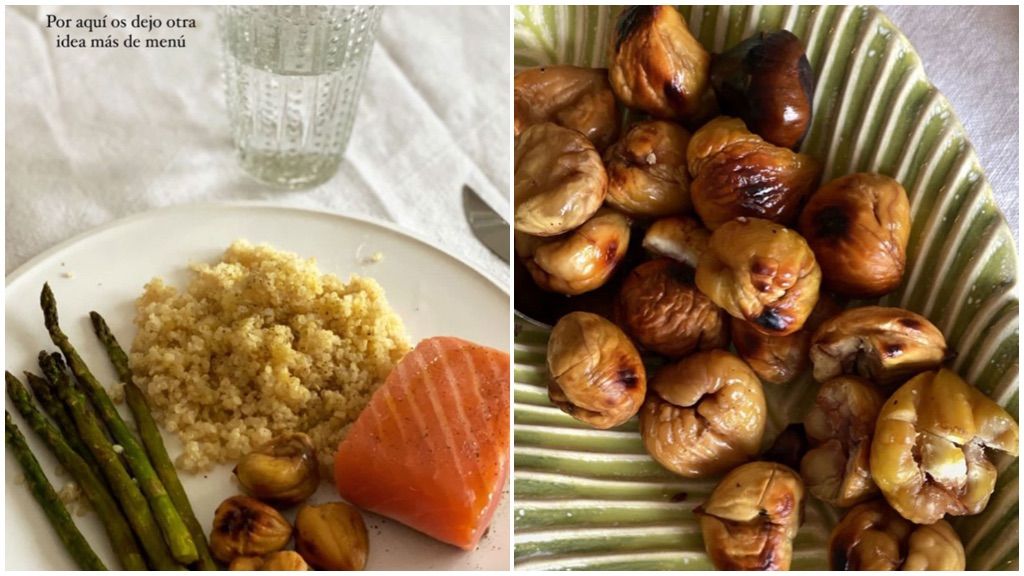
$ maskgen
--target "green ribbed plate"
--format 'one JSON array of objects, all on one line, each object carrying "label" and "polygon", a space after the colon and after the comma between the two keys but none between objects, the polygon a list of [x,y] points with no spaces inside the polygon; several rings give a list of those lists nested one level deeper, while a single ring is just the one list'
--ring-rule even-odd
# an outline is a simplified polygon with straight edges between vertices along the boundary
[{"label": "green ribbed plate", "polygon": [[[1018,301],[1015,294],[1017,273],[1014,243],[975,154],[949,104],[925,76],[919,58],[905,37],[878,9],[860,7],[708,7],[688,6],[680,8],[695,36],[712,51],[719,52],[758,30],[788,29],[802,39],[817,77],[813,124],[802,148],[823,162],[825,180],[855,171],[876,171],[894,176],[908,190],[912,208],[912,230],[904,285],[881,302],[921,312],[942,329],[958,356],[952,367],[1014,414],[1018,413]],[[550,405],[546,392],[545,351],[546,333],[518,321],[515,353],[515,564],[518,569],[711,569],[692,509],[706,498],[715,481],[688,481],[664,471],[643,452],[635,421],[611,431],[591,430]],[[517,68],[556,63],[604,66],[606,44],[620,8],[602,7],[517,7],[515,11],[515,63]],[[981,515],[953,520],[966,548],[969,569],[1018,569],[1018,460],[1002,458],[995,496]],[[804,523],[796,540],[793,569],[826,569],[826,542],[839,512],[810,498]],[[771,437],[786,421],[799,421],[816,388],[806,379],[784,387],[768,387]]]}]

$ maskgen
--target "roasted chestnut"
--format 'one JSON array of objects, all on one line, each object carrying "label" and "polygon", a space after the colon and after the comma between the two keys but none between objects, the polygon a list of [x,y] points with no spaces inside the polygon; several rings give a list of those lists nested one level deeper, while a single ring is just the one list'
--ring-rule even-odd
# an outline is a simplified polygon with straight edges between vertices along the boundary
[{"label": "roasted chestnut", "polygon": [[792,558],[792,545],[802,519],[804,489],[800,477],[791,469],[778,463],[758,461],[745,464],[734,469],[721,479],[705,503],[695,511],[699,518],[706,550],[716,568],[720,570],[789,570]]},{"label": "roasted chestnut", "polygon": [[906,192],[896,180],[880,174],[856,173],[830,181],[812,195],[800,216],[799,229],[810,245],[822,270],[824,286],[837,293],[858,298],[874,298],[890,292],[900,285],[905,268],[906,250],[910,232],[910,208]]},{"label": "roasted chestnut", "polygon": [[906,519],[919,524],[932,524],[946,515],[976,515],[984,509],[995,487],[997,470],[985,454],[986,447],[1016,456],[1018,452],[1018,426],[1011,415],[984,394],[947,369],[919,374],[902,386],[882,405],[871,446],[870,461],[871,475],[890,505]]},{"label": "roasted chestnut", "polygon": [[570,295],[576,295],[596,289],[605,283],[625,256],[628,248],[630,230],[628,220],[620,214],[604,208],[579,228],[565,235],[553,238],[542,238],[516,233],[516,250],[536,284],[545,290]]},{"label": "roasted chestnut", "polygon": [[669,357],[680,357],[697,350],[726,347],[728,343],[727,315],[695,287],[693,269],[669,259],[658,259],[644,263],[631,271],[622,284],[616,304],[616,321],[644,348]]},{"label": "roasted chestnut", "polygon": [[939,570],[964,570],[966,566],[965,552],[960,538],[946,521],[940,520],[931,525],[916,526],[891,509],[884,500],[876,500],[853,507],[833,529],[829,542],[829,562],[831,570],[844,571]]},{"label": "roasted chestnut", "polygon": [[368,534],[361,513],[354,507],[341,501],[314,505],[305,505],[298,510],[295,522],[295,533],[296,549],[309,564],[319,570],[347,571],[364,570],[369,552]]},{"label": "roasted chestnut", "polygon": [[805,419],[805,429],[809,440],[813,446],[802,459],[800,471],[810,494],[837,507],[849,507],[871,497],[879,491],[870,477],[869,460],[872,433],[883,399],[871,383],[854,376],[841,376],[825,382],[818,391],[815,401]]},{"label": "roasted chestnut", "polygon": [[819,164],[811,157],[770,143],[750,132],[741,119],[722,116],[715,119],[700,128],[691,138],[687,151],[688,168],[693,179],[690,186],[691,199],[695,210],[707,227],[712,230],[737,217],[757,217],[788,225],[795,221],[802,201],[813,189],[819,175]]},{"label": "roasted chestnut", "polygon": [[631,6],[624,9],[620,15],[609,49],[609,77],[612,88],[619,100],[628,107],[640,110],[662,119],[694,119],[706,114],[713,105],[708,88],[710,56],[697,39],[692,36],[684,19],[673,6]]},{"label": "roasted chestnut", "polygon": [[835,300],[822,293],[803,328],[789,335],[779,336],[763,334],[748,322],[737,318],[731,318],[731,339],[738,353],[751,367],[762,381],[777,384],[789,382],[801,374],[809,365],[809,350],[811,337],[815,329],[826,319],[842,310]]},{"label": "roasted chestnut", "polygon": [[245,496],[234,496],[223,501],[216,510],[209,542],[211,552],[215,558],[226,564],[241,556],[260,556],[283,549],[292,537],[292,525],[275,509],[253,498]]},{"label": "roasted chestnut", "polygon": [[645,249],[656,256],[667,257],[687,265],[693,268],[697,267],[700,257],[706,249],[710,238],[710,232],[695,218],[687,216],[670,216],[656,221],[648,228],[643,239],[642,244]]},{"label": "roasted chestnut", "polygon": [[947,356],[946,342],[941,332],[924,317],[904,309],[878,306],[865,306],[846,310],[824,322],[813,334],[809,355],[813,366],[813,377],[820,382],[842,374],[854,374],[862,376],[883,387],[895,384],[919,372],[937,368]]},{"label": "roasted chestnut", "polygon": [[246,493],[256,498],[285,506],[290,506],[303,502],[315,492],[320,484],[319,464],[314,443],[308,435],[300,432],[285,433],[258,447],[243,457],[236,466],[233,471],[241,486]]},{"label": "roasted chestnut", "polygon": [[724,350],[709,350],[694,354],[660,369],[650,384],[651,391],[640,412],[640,431],[646,451],[664,467],[683,476],[697,478],[718,474],[748,460],[759,451],[766,424],[766,406],[762,387],[756,376],[741,359]]},{"label": "roasted chestnut", "polygon": [[689,191],[690,178],[686,163],[686,149],[690,136],[686,129],[674,123],[656,120],[638,123],[632,126],[622,138],[606,151],[605,160],[609,183],[606,200],[609,204],[630,215],[646,217],[658,217],[689,211],[691,205]]},{"label": "roasted chestnut", "polygon": [[797,331],[803,326],[817,301],[821,274],[810,248],[798,233],[766,220],[751,218],[741,218],[721,226],[712,234],[707,250],[702,256],[696,272],[696,283],[699,289],[715,303],[734,317],[748,320],[757,330],[770,335],[786,335]]},{"label": "roasted chestnut", "polygon": [[799,39],[786,29],[770,33],[760,32],[738,44],[724,53],[713,57],[710,72],[711,82],[723,114],[740,117],[752,131],[771,143],[786,148],[795,148],[800,144],[811,124],[814,89],[814,76]]},{"label": "roasted chestnut", "polygon": [[528,127],[545,122],[550,122],[578,131],[586,136],[598,150],[605,150],[618,136],[620,117],[608,79],[608,71],[604,69],[560,65],[526,69],[516,74],[514,81],[514,118],[515,134],[518,135]]},{"label": "roasted chestnut", "polygon": [[585,312],[573,312],[561,318],[551,332],[548,343],[547,358],[550,377],[549,394],[552,403],[571,416],[596,428],[606,429],[622,424],[636,414],[642,405],[646,392],[646,372],[639,354],[627,336],[614,324],[598,315]]},{"label": "roasted chestnut", "polygon": [[591,217],[602,205],[607,191],[607,175],[600,155],[590,141],[580,132],[550,123],[543,123],[529,127],[516,137],[514,185],[515,203],[514,224],[517,231],[539,236],[555,236],[578,227]]}]

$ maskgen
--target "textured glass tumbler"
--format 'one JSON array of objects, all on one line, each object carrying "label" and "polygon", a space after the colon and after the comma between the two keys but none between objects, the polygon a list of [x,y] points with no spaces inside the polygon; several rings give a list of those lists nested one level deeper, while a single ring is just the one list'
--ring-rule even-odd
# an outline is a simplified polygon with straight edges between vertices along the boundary
[{"label": "textured glass tumbler", "polygon": [[262,181],[292,189],[314,186],[331,178],[337,170],[350,138],[361,87],[380,17],[380,7],[364,6],[229,6],[221,13],[220,28],[223,41],[226,79],[226,98],[234,140],[243,169]]}]

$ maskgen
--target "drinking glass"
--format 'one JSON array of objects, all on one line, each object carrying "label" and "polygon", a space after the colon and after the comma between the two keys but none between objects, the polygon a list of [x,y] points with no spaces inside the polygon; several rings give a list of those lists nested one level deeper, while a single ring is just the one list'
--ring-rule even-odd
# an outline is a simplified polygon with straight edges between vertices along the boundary
[{"label": "drinking glass", "polygon": [[314,186],[331,178],[337,170],[349,141],[363,79],[372,49],[381,9],[375,6],[229,6],[221,13],[220,22],[226,74],[226,98],[234,140],[242,166],[248,173],[265,182],[292,189]]}]

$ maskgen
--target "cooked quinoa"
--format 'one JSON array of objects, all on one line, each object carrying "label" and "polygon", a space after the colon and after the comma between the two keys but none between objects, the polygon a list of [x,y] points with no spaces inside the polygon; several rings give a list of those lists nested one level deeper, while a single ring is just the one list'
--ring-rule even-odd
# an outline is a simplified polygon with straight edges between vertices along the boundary
[{"label": "cooked quinoa", "polygon": [[233,461],[285,431],[304,431],[312,437],[326,472],[338,443],[397,361],[409,350],[403,323],[388,305],[382,287],[373,279],[354,276],[347,282],[320,272],[314,260],[240,240],[229,246],[220,263],[192,265],[190,285],[182,292],[156,278],[149,282],[136,304],[137,334],[132,346],[131,362],[137,384],[147,392],[157,420],[182,440],[184,449],[175,463],[184,470],[197,473],[219,462]]}]

